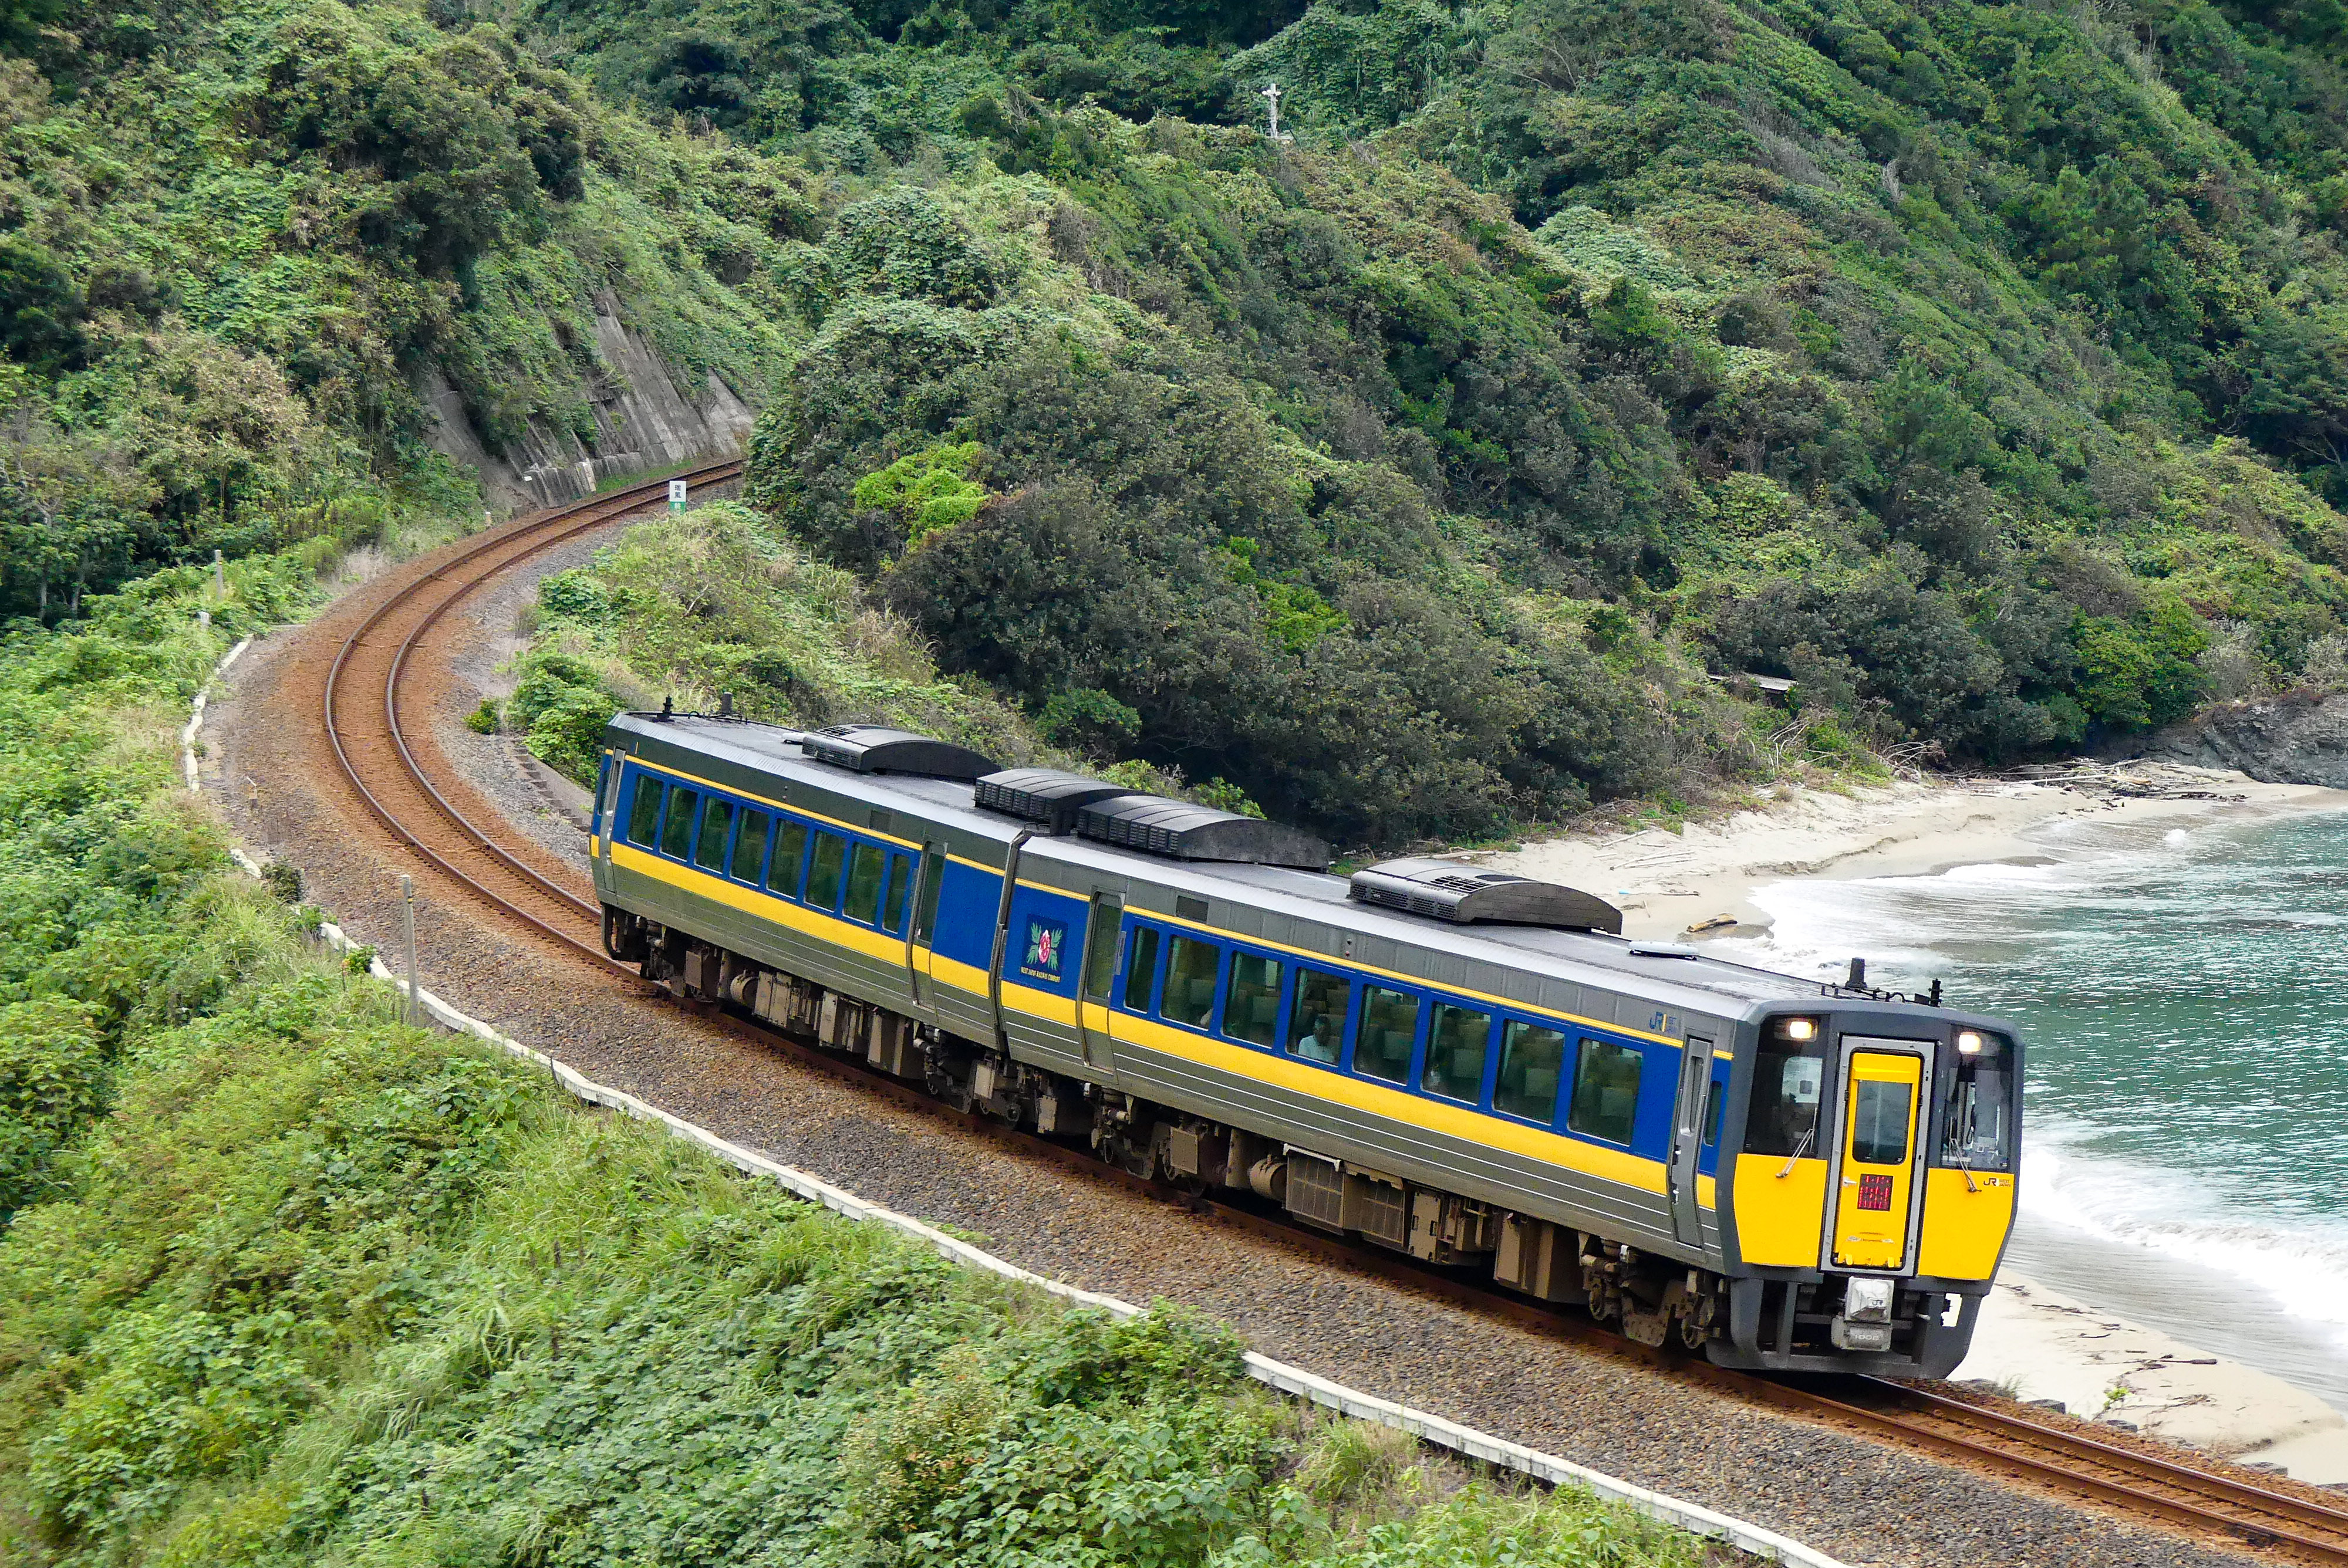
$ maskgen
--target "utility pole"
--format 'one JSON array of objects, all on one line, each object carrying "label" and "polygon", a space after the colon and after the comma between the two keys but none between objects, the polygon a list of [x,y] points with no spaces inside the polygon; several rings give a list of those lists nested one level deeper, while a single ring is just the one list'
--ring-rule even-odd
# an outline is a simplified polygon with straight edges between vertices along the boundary
[{"label": "utility pole", "polygon": [[1268,85],[1259,95],[1267,100],[1269,108],[1269,138],[1275,142],[1292,142],[1293,137],[1282,132],[1280,127],[1279,101],[1282,92],[1277,82]]},{"label": "utility pole", "polygon": [[402,874],[401,880],[406,977],[406,989],[403,1021],[413,1025],[419,1023],[418,994],[414,886],[411,875]]}]

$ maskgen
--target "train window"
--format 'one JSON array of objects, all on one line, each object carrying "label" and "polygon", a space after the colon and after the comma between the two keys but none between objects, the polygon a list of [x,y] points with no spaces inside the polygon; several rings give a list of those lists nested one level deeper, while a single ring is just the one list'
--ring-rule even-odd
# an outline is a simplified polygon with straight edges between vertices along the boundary
[{"label": "train window", "polygon": [[1224,1010],[1222,1032],[1228,1037],[1268,1048],[1275,1045],[1282,969],[1279,962],[1261,955],[1242,952],[1234,954],[1231,983]]},{"label": "train window", "polygon": [[1643,1056],[1638,1049],[1583,1036],[1581,1041],[1567,1123],[1570,1131],[1625,1145],[1632,1142]]},{"label": "train window", "polygon": [[1787,1157],[1818,1154],[1817,1137],[1824,1072],[1823,1039],[1797,1042],[1764,1037],[1757,1053],[1744,1142],[1745,1153]]},{"label": "train window", "polygon": [[1522,1020],[1507,1022],[1493,1103],[1497,1111],[1546,1124],[1553,1120],[1566,1040],[1560,1030]]},{"label": "train window", "polygon": [[915,940],[922,944],[929,944],[933,937],[946,862],[942,850],[934,843],[923,848],[920,895],[916,905]]},{"label": "train window", "polygon": [[1159,932],[1154,927],[1137,926],[1130,932],[1126,960],[1124,1006],[1128,1010],[1138,1013],[1148,1013],[1158,960]]},{"label": "train window", "polygon": [[679,859],[685,859],[691,845],[691,833],[698,794],[696,791],[670,786],[661,835],[661,848],[666,854]]},{"label": "train window", "polygon": [[838,906],[847,850],[846,842],[838,835],[819,830],[814,835],[804,902],[814,907],[834,910]]},{"label": "train window", "polygon": [[1378,987],[1366,987],[1353,1064],[1355,1071],[1392,1083],[1408,1082],[1421,999],[1415,995]]},{"label": "train window", "polygon": [[1488,1013],[1447,1003],[1438,1003],[1435,1010],[1421,1086],[1429,1092],[1471,1102],[1479,1100],[1492,1020]]},{"label": "train window", "polygon": [[1722,1130],[1725,1102],[1725,1083],[1715,1077],[1707,1085],[1703,1123],[1702,1145],[1711,1147],[1718,1143]]},{"label": "train window", "polygon": [[915,863],[911,856],[892,854],[890,858],[889,878],[882,923],[884,929],[894,935],[903,935],[906,910]]},{"label": "train window", "polygon": [[1962,1169],[2009,1170],[2012,1157],[2010,1103],[2012,1078],[2003,1042],[1997,1036],[1986,1036],[1988,1045],[1980,1055],[1961,1066],[1952,1086],[1942,1143],[1941,1162]]},{"label": "train window", "polygon": [[740,819],[731,859],[730,873],[734,878],[756,886],[759,881],[767,847],[770,819],[767,813],[746,807],[738,813]]},{"label": "train window", "polygon": [[696,839],[694,861],[696,866],[715,871],[724,871],[734,808],[731,802],[712,798],[706,803]]},{"label": "train window", "polygon": [[1350,982],[1343,977],[1310,968],[1300,968],[1297,973],[1294,1008],[1292,1015],[1290,1050],[1293,1055],[1333,1066],[1339,1059],[1343,1033],[1348,1011]]},{"label": "train window", "polygon": [[629,842],[647,847],[656,847],[664,786],[655,779],[641,773],[635,777],[627,835]]},{"label": "train window", "polygon": [[1214,1010],[1221,949],[1211,944],[1192,938],[1176,937],[1170,939],[1167,975],[1159,1009],[1162,1019],[1202,1029],[1210,1027]]},{"label": "train window", "polygon": [[877,845],[858,842],[852,848],[847,882],[847,892],[843,912],[860,922],[878,925],[880,909],[880,899],[886,867],[886,851]]},{"label": "train window", "polygon": [[1900,1166],[1908,1161],[1912,1086],[1905,1082],[1861,1079],[1854,1085],[1849,1153],[1857,1163]]},{"label": "train window", "polygon": [[785,897],[796,898],[798,894],[808,832],[805,824],[785,817],[778,823],[773,852],[768,861],[767,885],[769,890]]}]

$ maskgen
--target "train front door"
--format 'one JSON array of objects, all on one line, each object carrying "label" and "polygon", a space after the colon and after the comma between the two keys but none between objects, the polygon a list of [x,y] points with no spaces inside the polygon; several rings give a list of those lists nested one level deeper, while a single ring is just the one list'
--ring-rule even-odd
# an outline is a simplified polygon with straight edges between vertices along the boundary
[{"label": "train front door", "polygon": [[1831,1259],[1837,1266],[1899,1271],[1907,1266],[1919,1188],[1916,1173],[1921,1155],[1919,1131],[1930,1080],[1926,1042],[1847,1036],[1841,1041],[1841,1128],[1836,1149]]}]

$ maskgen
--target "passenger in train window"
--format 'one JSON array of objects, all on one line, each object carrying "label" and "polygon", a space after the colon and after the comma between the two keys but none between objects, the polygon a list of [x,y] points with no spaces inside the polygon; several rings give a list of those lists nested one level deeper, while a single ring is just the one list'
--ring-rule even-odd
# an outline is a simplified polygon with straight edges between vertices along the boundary
[{"label": "passenger in train window", "polygon": [[705,869],[723,872],[733,811],[732,803],[712,797],[705,808],[693,857],[695,865]]},{"label": "passenger in train window", "polygon": [[627,835],[630,843],[649,848],[656,847],[664,790],[664,786],[655,779],[639,772],[633,789]]},{"label": "passenger in train window", "polygon": [[805,824],[787,818],[778,824],[774,849],[768,864],[767,884],[768,890],[784,897],[797,898],[799,891],[808,833]]},{"label": "passenger in train window", "polygon": [[1272,958],[1242,951],[1233,956],[1231,979],[1224,1009],[1223,1032],[1227,1037],[1270,1049],[1275,1042],[1282,967]]},{"label": "passenger in train window", "polygon": [[1348,1009],[1349,982],[1341,977],[1309,968],[1298,969],[1295,999],[1291,1026],[1291,1053],[1323,1064],[1335,1065],[1341,1054],[1343,1031]]},{"label": "passenger in train window", "polygon": [[740,820],[731,859],[730,872],[734,878],[755,886],[758,884],[765,859],[770,820],[767,813],[746,807],[739,812]]},{"label": "passenger in train window", "polygon": [[1479,1099],[1492,1020],[1489,1014],[1447,1003],[1437,1005],[1421,1085],[1430,1093],[1472,1102]]}]

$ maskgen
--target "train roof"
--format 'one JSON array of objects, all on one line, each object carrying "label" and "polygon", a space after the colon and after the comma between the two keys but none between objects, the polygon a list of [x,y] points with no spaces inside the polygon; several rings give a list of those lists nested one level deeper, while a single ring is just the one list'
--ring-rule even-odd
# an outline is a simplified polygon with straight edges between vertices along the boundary
[{"label": "train roof", "polygon": [[[1352,899],[1344,877],[1281,866],[1170,858],[1091,839],[1052,835],[1031,822],[977,806],[972,781],[884,772],[856,772],[808,757],[802,732],[739,719],[631,712],[612,720],[611,731],[656,748],[717,757],[782,784],[781,799],[800,788],[920,815],[973,850],[982,844],[1006,848],[1021,832],[1031,834],[1022,863],[1049,863],[1122,877],[1179,894],[1201,896],[1464,960],[1502,964],[1572,983],[1632,992],[1663,1007],[1736,1019],[1791,1001],[1836,997],[1882,1000],[1883,997],[1730,961],[1683,945],[1630,939],[1599,931],[1503,924],[1457,925]],[[1971,1016],[1918,1006],[1947,1019]],[[1219,923],[1247,936],[1243,924]]]}]

